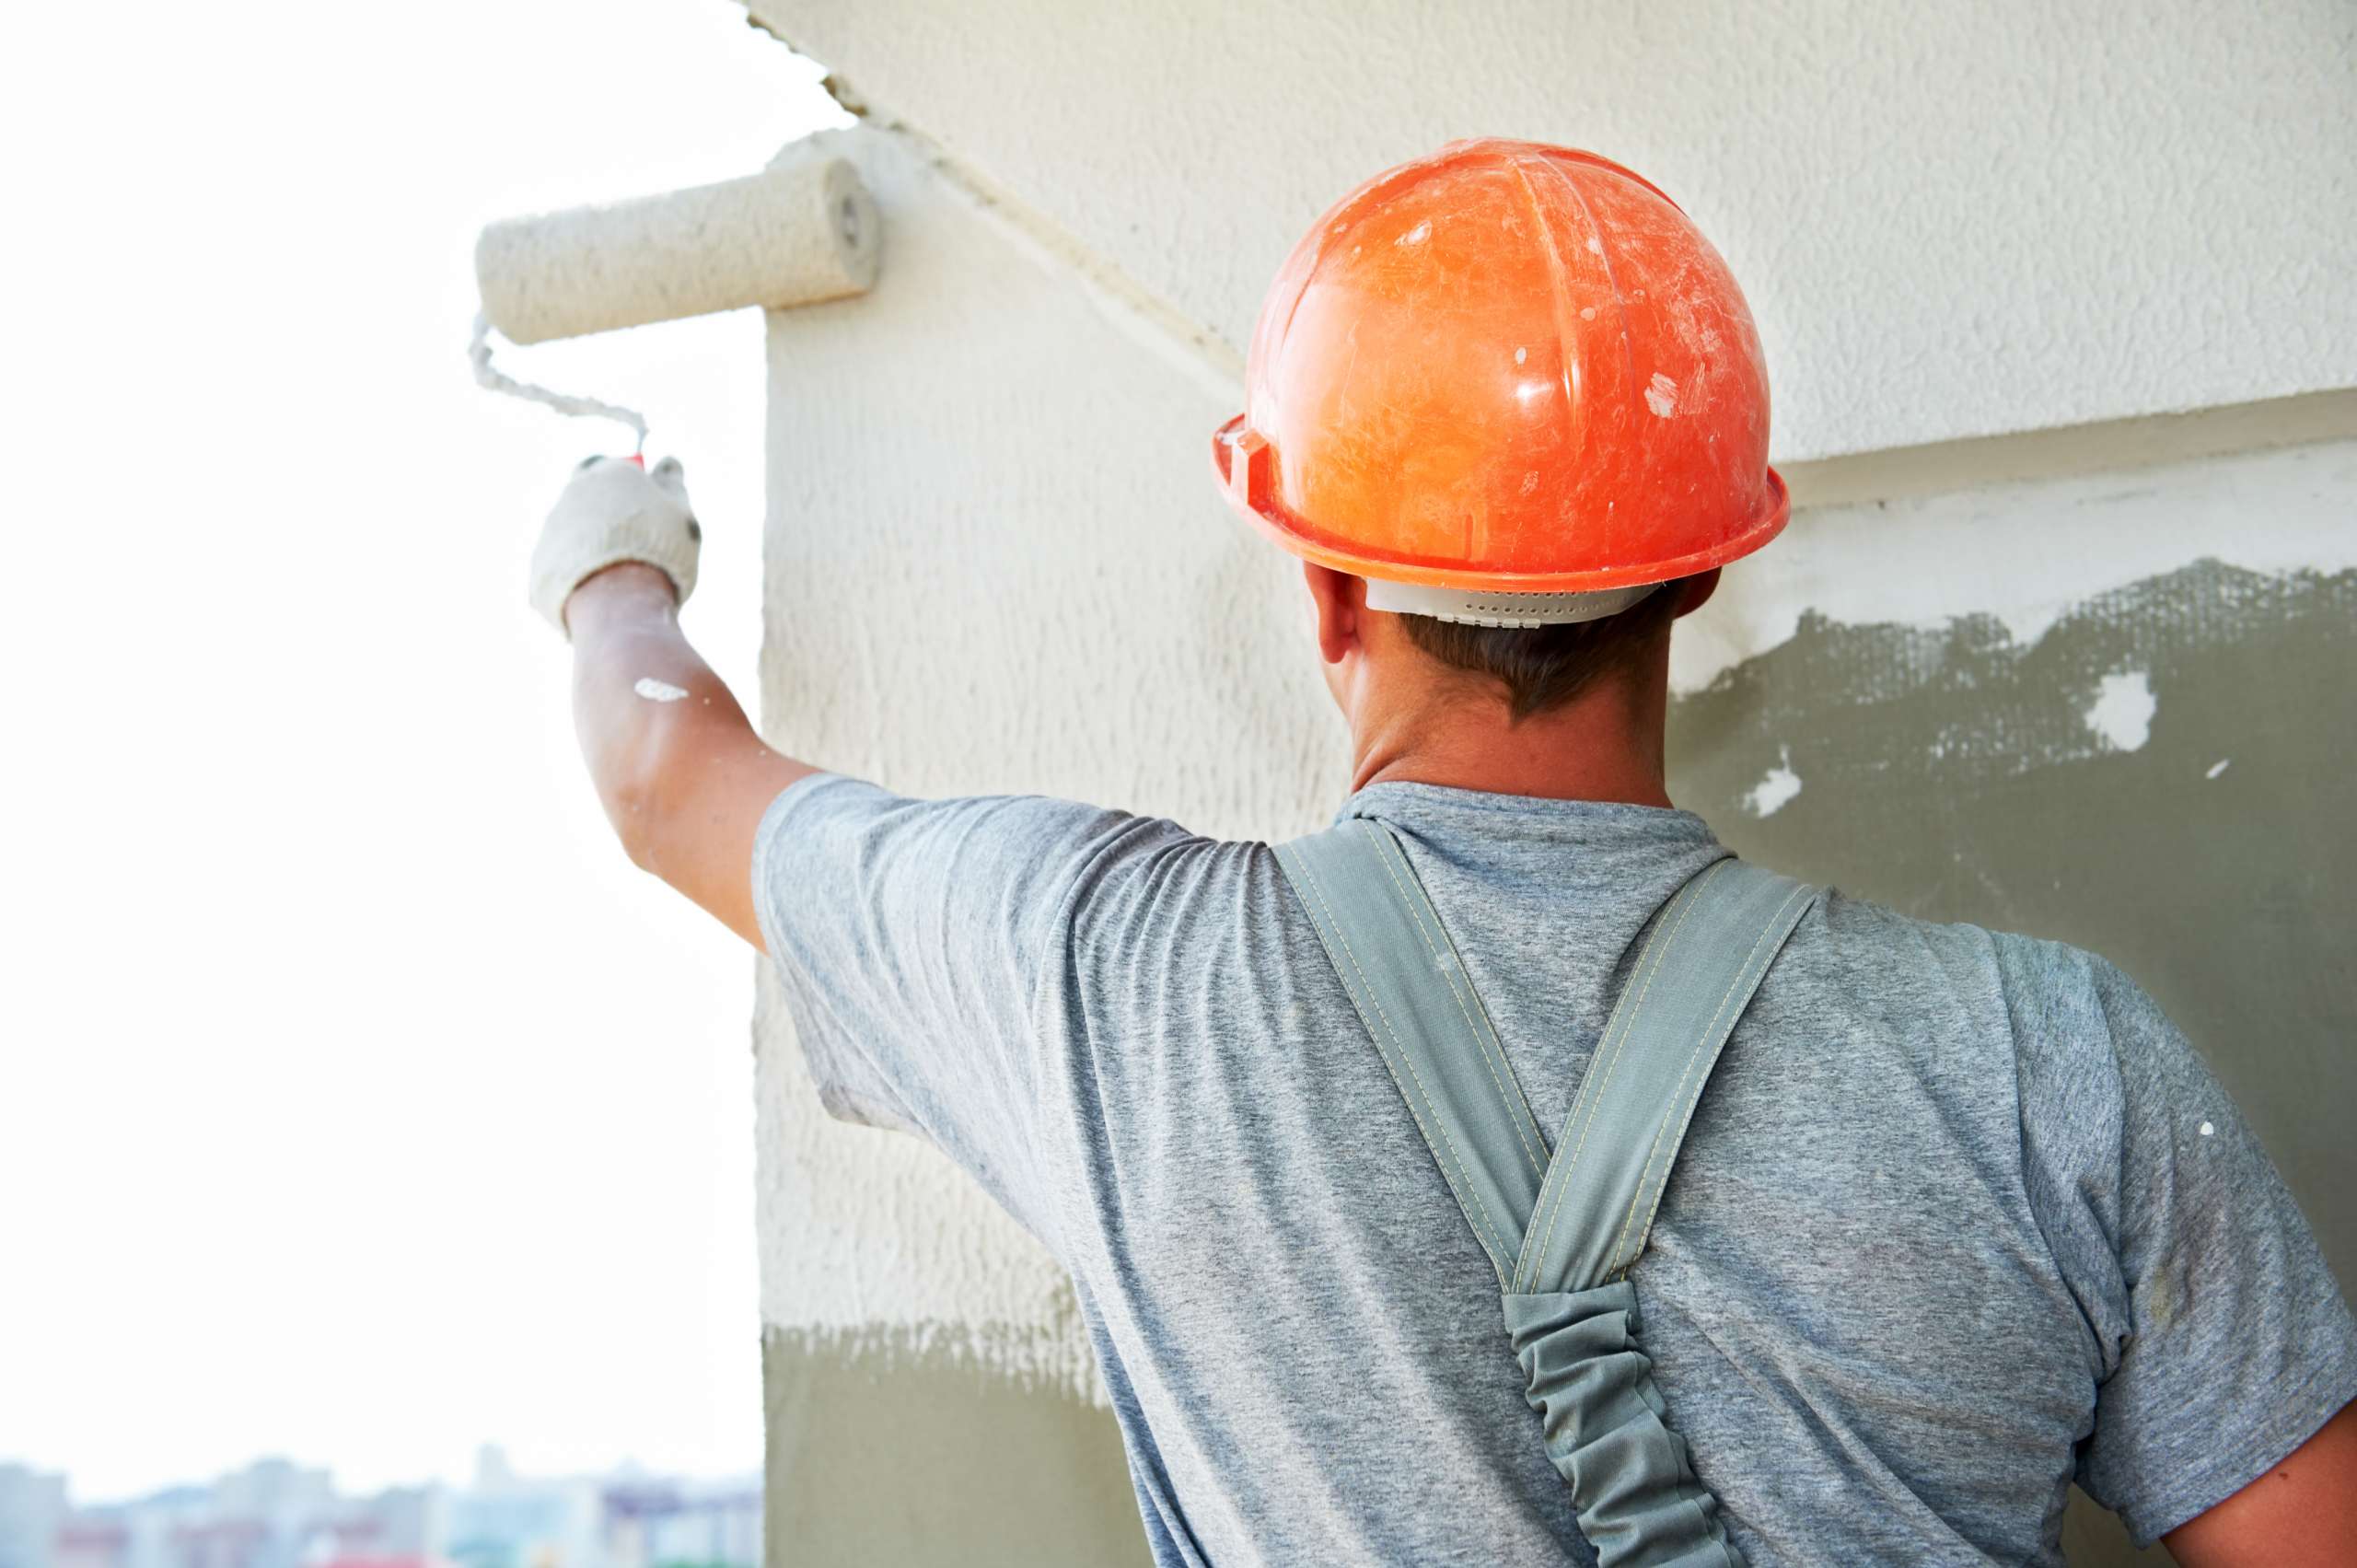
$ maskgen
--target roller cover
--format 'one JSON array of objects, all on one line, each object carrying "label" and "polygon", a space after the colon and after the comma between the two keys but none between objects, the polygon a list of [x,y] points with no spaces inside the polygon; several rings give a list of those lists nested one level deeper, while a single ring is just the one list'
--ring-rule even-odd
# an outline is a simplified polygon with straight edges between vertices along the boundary
[{"label": "roller cover", "polygon": [[880,223],[872,201],[852,167],[841,158],[788,158],[752,177],[613,203],[504,220],[484,228],[476,246],[476,269],[483,308],[493,325],[512,343],[523,344],[755,305],[779,309],[859,294],[873,285],[880,249]]}]

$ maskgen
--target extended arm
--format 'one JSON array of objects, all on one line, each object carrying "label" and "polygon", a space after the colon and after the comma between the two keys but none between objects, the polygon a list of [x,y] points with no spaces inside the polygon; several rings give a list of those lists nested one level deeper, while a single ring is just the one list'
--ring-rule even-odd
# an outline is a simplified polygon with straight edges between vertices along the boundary
[{"label": "extended arm", "polygon": [[577,471],[549,519],[532,565],[535,603],[571,637],[574,649],[573,705],[582,752],[606,813],[632,860],[692,900],[757,947],[762,947],[750,890],[751,855],[760,820],[780,790],[816,771],[765,746],[736,700],[687,641],[677,621],[679,601],[692,586],[701,530],[690,511],[679,466],[668,459],[650,475],[626,460],[594,459]]},{"label": "extended arm", "polygon": [[654,566],[626,563],[593,575],[572,595],[565,614],[575,640],[573,702],[577,737],[605,811],[631,858],[709,912],[758,948],[763,945],[751,901],[750,869],[755,833],[764,811],[782,789],[817,770],[766,747],[728,690],[698,656],[679,629],[671,582]]}]

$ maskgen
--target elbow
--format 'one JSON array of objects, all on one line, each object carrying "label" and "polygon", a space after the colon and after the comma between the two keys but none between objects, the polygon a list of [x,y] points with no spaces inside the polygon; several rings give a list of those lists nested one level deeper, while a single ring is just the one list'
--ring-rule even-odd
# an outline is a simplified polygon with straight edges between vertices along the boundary
[{"label": "elbow", "polygon": [[659,876],[663,856],[668,796],[664,750],[658,746],[643,744],[598,772],[597,782],[602,807],[625,854],[637,868]]},{"label": "elbow", "polygon": [[626,855],[642,871],[656,873],[658,858],[659,818],[654,792],[639,780],[620,782],[600,793],[608,818]]}]

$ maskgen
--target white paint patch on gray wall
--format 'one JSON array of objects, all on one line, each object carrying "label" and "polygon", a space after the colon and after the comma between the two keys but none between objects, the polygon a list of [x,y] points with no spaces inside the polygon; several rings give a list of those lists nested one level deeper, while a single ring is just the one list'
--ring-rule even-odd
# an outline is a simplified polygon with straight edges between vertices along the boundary
[{"label": "white paint patch on gray wall", "polygon": [[1780,762],[1769,771],[1745,798],[1745,807],[1753,817],[1762,819],[1771,816],[1801,793],[1804,786],[1802,778],[1792,770],[1790,748],[1780,748]]},{"label": "white paint patch on gray wall", "polygon": [[2095,701],[2084,714],[2087,725],[2107,748],[2117,751],[2141,750],[2150,738],[2151,724],[2159,707],[2146,672],[2139,670],[2107,674],[2100,679]]}]

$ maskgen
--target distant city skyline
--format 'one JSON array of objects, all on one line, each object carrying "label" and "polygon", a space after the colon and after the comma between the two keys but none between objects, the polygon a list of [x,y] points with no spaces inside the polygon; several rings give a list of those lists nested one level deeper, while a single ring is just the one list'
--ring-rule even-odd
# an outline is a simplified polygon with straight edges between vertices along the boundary
[{"label": "distant city skyline", "polygon": [[338,1489],[331,1469],[269,1456],[205,1481],[179,1483],[134,1497],[102,1500],[75,1498],[67,1473],[0,1461],[0,1568],[757,1568],[761,1559],[761,1478],[752,1473],[695,1478],[627,1466],[595,1474],[536,1476],[518,1472],[497,1445],[483,1445],[467,1483],[433,1481],[349,1494]]},{"label": "distant city skyline", "polygon": [[[284,1466],[297,1472],[335,1478],[342,1472],[331,1461],[313,1464],[287,1450],[260,1451],[244,1462],[209,1474],[200,1471],[154,1486],[99,1495],[75,1493],[71,1466],[47,1464],[41,1454],[0,1449],[0,1474],[46,1474],[64,1481],[79,1507],[111,1506],[159,1494],[204,1488],[270,1467]],[[511,1477],[540,1473],[515,1464],[508,1445],[493,1439],[475,1443],[470,1463],[458,1474],[430,1472],[359,1489],[367,1493],[412,1487],[479,1485],[488,1476]],[[581,1472],[598,1479],[624,1479],[658,1475],[682,1480],[706,1480],[741,1476],[758,1480],[759,1470],[753,1468],[706,1472],[648,1465],[627,1454],[610,1465]]]}]

